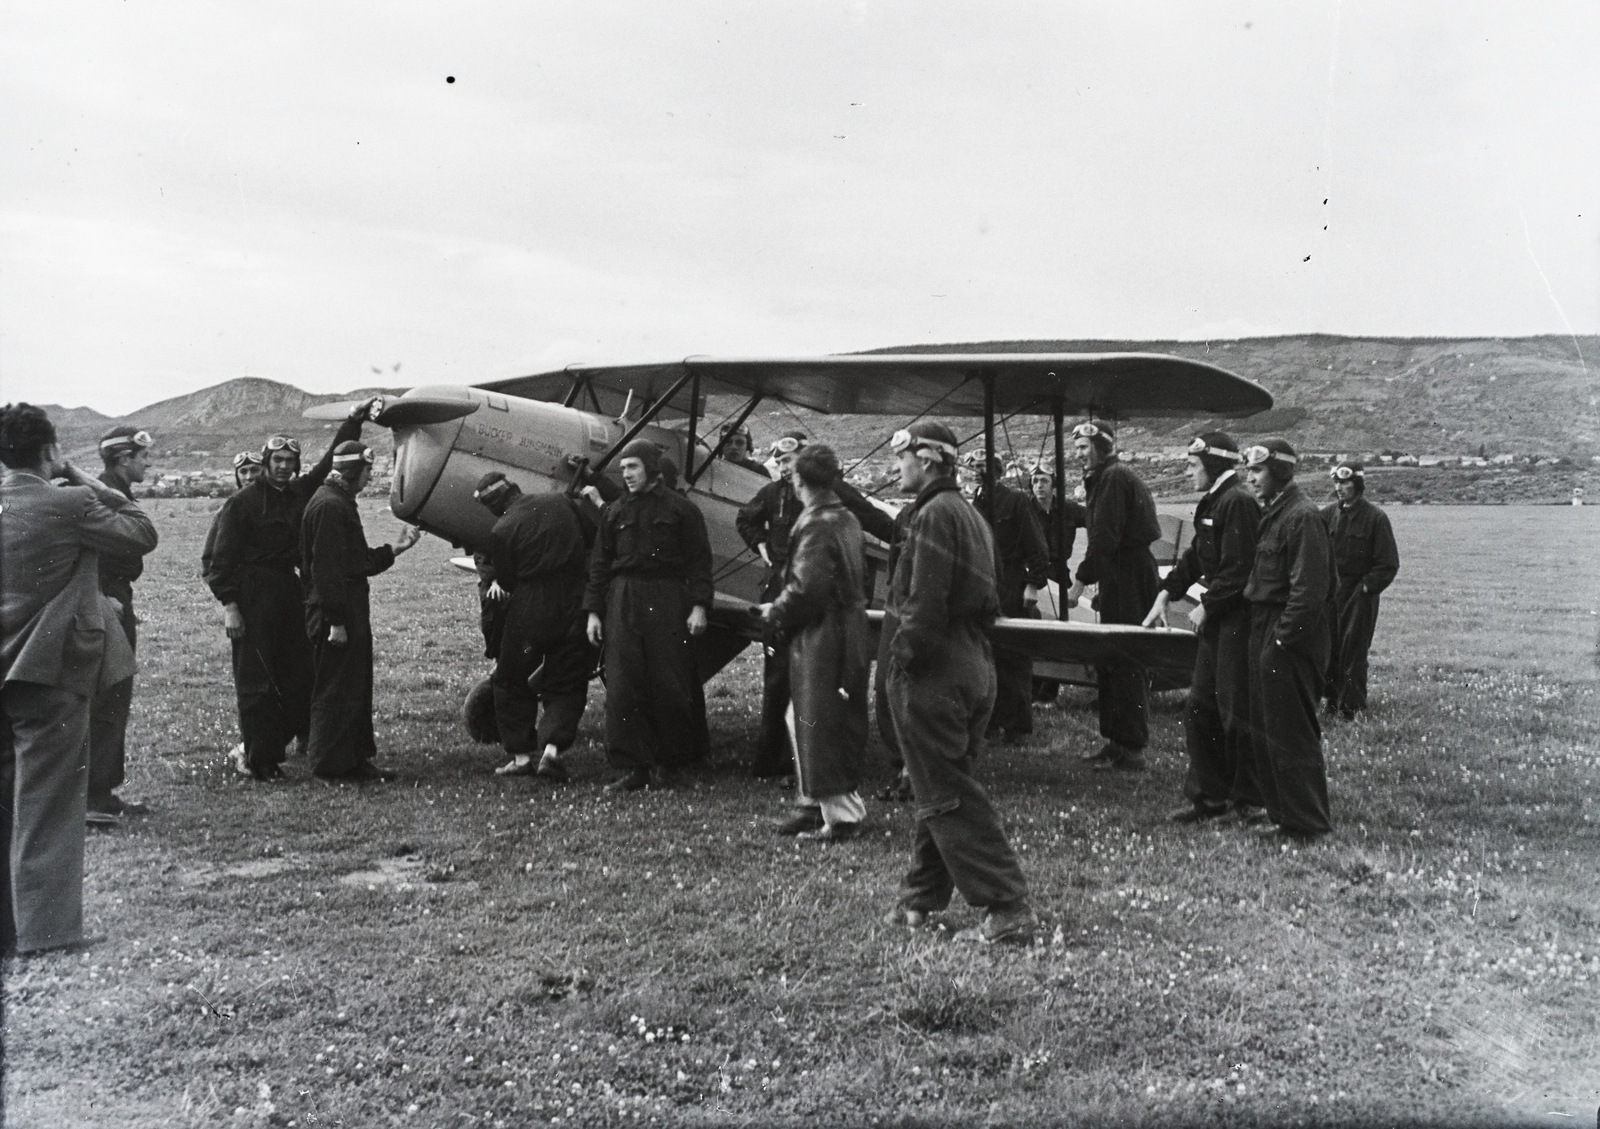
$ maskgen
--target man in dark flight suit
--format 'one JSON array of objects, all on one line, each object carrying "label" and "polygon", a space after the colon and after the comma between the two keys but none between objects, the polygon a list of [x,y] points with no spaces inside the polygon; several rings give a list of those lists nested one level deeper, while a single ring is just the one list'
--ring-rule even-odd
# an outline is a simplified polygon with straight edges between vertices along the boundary
[{"label": "man in dark flight suit", "polygon": [[278,779],[291,740],[304,744],[309,732],[314,654],[305,632],[300,537],[306,504],[330,472],[336,446],[357,438],[375,400],[360,405],[340,426],[332,444],[312,469],[300,475],[300,443],[283,435],[270,437],[261,449],[265,473],[227,500],[217,518],[207,583],[225,611],[225,628],[232,645],[232,662],[242,745],[231,758],[234,771],[262,780]]},{"label": "man in dark flight suit", "polygon": [[[772,444],[771,455],[778,462],[780,477],[764,486],[736,513],[736,528],[746,545],[761,556],[768,568],[759,603],[771,603],[783,588],[792,527],[803,509],[792,484],[793,463],[809,441],[805,433],[797,430],[786,433]],[[794,772],[785,719],[790,700],[789,686],[788,645],[769,624],[764,629],[764,679],[760,743],[751,771],[757,777],[782,777]],[[893,536],[894,519],[873,505],[857,489],[840,477],[833,488],[839,500],[857,519],[864,531],[886,541]]]},{"label": "man in dark flight suit", "polygon": [[890,647],[888,692],[899,742],[914,793],[916,821],[911,866],[902,883],[898,904],[888,917],[889,924],[916,927],[947,906],[954,890],[985,913],[978,933],[981,940],[1027,943],[1037,927],[1025,878],[985,789],[973,776],[973,760],[981,750],[996,691],[991,647],[984,630],[999,614],[993,534],[983,519],[961,496],[954,475],[958,452],[955,434],[944,424],[924,420],[892,436],[902,492],[916,497],[888,596],[897,621]]},{"label": "man in dark flight suit", "polygon": [[[1057,584],[1057,612],[1060,619],[1068,618],[1064,597],[1071,585],[1069,570],[1077,531],[1086,525],[1087,517],[1082,504],[1068,497],[1063,505],[1058,505],[1054,464],[1050,461],[1042,461],[1033,467],[1030,476],[1030,490],[1034,515],[1044,535],[1048,560],[1046,577]],[[1055,701],[1059,692],[1059,681],[1035,677],[1032,684],[1034,702],[1043,704]]]},{"label": "man in dark flight suit", "polygon": [[302,575],[306,577],[305,630],[313,646],[315,661],[307,751],[314,775],[329,780],[375,781],[391,778],[373,765],[376,749],[372,720],[373,654],[368,578],[382,572],[420,539],[421,530],[408,525],[394,546],[368,547],[355,498],[370,479],[373,458],[370,449],[358,441],[347,441],[335,449],[330,473],[306,506],[301,535]]},{"label": "man in dark flight suit", "polygon": [[[147,810],[144,804],[126,802],[114,792],[125,780],[126,732],[131,706],[133,681],[132,677],[97,692],[92,700],[90,729],[87,822],[102,826],[115,825],[123,814],[141,814]],[[148,451],[154,441],[147,432],[129,425],[117,425],[100,438],[99,447],[104,467],[99,481],[131,500],[133,484],[145,480]],[[98,561],[101,592],[118,603],[120,624],[132,649],[137,650],[137,620],[133,604],[133,583],[143,572],[143,554],[102,552]]]},{"label": "man in dark flight suit", "polygon": [[720,458],[763,476],[767,476],[767,467],[752,458],[753,442],[750,430],[742,427],[735,430],[732,424],[726,424],[719,433],[727,438],[722,447]]},{"label": "man in dark flight suit", "polygon": [[[1088,545],[1065,603],[1075,605],[1086,584],[1099,584],[1097,608],[1103,623],[1141,624],[1159,588],[1159,573],[1149,547],[1161,535],[1152,496],[1134,470],[1116,458],[1115,434],[1109,424],[1097,421],[1078,425],[1073,431],[1074,451],[1085,468]],[[1145,671],[1136,665],[1098,664],[1096,670],[1100,732],[1107,742],[1100,750],[1084,757],[1098,768],[1141,772],[1145,766],[1143,751],[1148,741],[1148,679]]]},{"label": "man in dark flight suit", "polygon": [[[983,486],[984,453],[980,450],[965,455],[959,474],[965,494],[970,486],[974,506],[990,523],[996,545],[1001,615],[1009,617],[1035,617],[1039,590],[1047,582],[1048,556],[1045,540],[1028,496],[1001,481],[1003,468],[997,458],[993,462],[994,492],[992,510]],[[1005,743],[1016,744],[1033,731],[1031,658],[1024,650],[996,645],[993,649],[997,680],[997,693],[987,736],[1004,735]]]},{"label": "man in dark flight suit", "polygon": [[[586,585],[589,544],[577,507],[582,504],[558,492],[525,495],[498,470],[482,476],[473,495],[499,518],[490,533],[490,555],[495,585],[507,593],[501,644],[492,680],[497,724],[502,746],[512,759],[496,770],[498,776],[537,775],[564,784],[569,777],[559,755],[575,741],[597,655],[586,637],[582,602]],[[532,754],[543,751],[536,765]]]},{"label": "man in dark flight suit", "polygon": [[705,631],[713,598],[711,548],[700,509],[663,483],[661,451],[653,442],[639,437],[623,448],[618,461],[628,493],[606,507],[589,562],[589,579],[584,598],[589,643],[604,650],[608,757],[624,775],[606,786],[608,791],[627,791],[669,783],[672,770],[705,757],[709,744],[701,683],[690,640]]},{"label": "man in dark flight suit", "polygon": [[1259,506],[1236,471],[1240,460],[1235,440],[1224,432],[1210,431],[1197,436],[1188,447],[1188,464],[1192,485],[1203,493],[1194,513],[1194,538],[1174,569],[1167,576],[1143,624],[1165,623],[1168,602],[1183,598],[1193,585],[1201,588],[1200,602],[1188,615],[1198,635],[1198,646],[1184,713],[1184,729],[1189,765],[1183,788],[1189,803],[1169,815],[1174,822],[1197,822],[1235,811],[1243,821],[1263,816],[1250,733],[1249,688],[1250,605],[1242,595],[1254,562]]},{"label": "man in dark flight suit", "polygon": [[1244,592],[1251,605],[1251,717],[1258,778],[1268,821],[1257,831],[1265,837],[1306,840],[1332,831],[1317,709],[1330,650],[1330,599],[1334,563],[1324,517],[1293,480],[1298,459],[1292,445],[1280,438],[1271,438],[1245,451],[1247,483],[1263,504],[1253,567]]},{"label": "man in dark flight suit", "polygon": [[1330,472],[1337,501],[1323,509],[1332,541],[1337,577],[1333,646],[1325,690],[1328,708],[1348,720],[1367,706],[1368,655],[1379,609],[1379,594],[1393,581],[1399,566],[1398,550],[1390,521],[1384,511],[1364,498],[1364,467],[1359,461],[1345,460]]}]

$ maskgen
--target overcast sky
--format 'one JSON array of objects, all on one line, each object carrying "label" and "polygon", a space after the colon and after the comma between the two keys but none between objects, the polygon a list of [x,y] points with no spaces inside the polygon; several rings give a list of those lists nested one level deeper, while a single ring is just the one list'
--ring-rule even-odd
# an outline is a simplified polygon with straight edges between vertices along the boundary
[{"label": "overcast sky", "polygon": [[89,405],[112,414],[244,374],[335,392],[371,383],[475,382],[586,361],[836,352],[907,343],[1050,337],[1214,337],[1303,332],[1402,335],[1594,333],[1600,328],[1600,4],[1572,3],[909,3],[376,3],[9,0],[1,14],[0,373],[4,398]]}]

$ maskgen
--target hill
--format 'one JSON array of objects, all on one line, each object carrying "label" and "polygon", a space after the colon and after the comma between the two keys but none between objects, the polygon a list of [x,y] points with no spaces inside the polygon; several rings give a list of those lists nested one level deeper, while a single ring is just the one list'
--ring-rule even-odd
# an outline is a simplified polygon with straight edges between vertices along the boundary
[{"label": "hill", "polygon": [[[1306,450],[1461,455],[1508,453],[1587,456],[1600,452],[1600,388],[1585,362],[1600,358],[1600,337],[1454,338],[1376,338],[1300,335],[1205,342],[1108,340],[1007,341],[896,348],[878,352],[1163,352],[1209,362],[1256,381],[1274,394],[1275,409],[1244,421],[1222,424],[1242,437],[1281,434]],[[1128,434],[1157,442],[1169,435],[1173,444],[1205,420],[1145,421]]]}]

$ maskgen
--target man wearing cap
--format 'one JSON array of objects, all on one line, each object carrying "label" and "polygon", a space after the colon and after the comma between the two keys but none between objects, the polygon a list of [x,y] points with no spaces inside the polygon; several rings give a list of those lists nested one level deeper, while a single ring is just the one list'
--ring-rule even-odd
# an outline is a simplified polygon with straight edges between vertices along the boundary
[{"label": "man wearing cap", "polygon": [[[1149,547],[1160,535],[1153,498],[1134,470],[1117,458],[1115,434],[1108,422],[1094,421],[1078,425],[1073,432],[1073,448],[1085,471],[1088,544],[1066,603],[1074,606],[1087,584],[1099,584],[1097,609],[1103,623],[1141,624],[1159,588],[1159,573]],[[1143,751],[1148,741],[1148,682],[1146,672],[1137,665],[1103,663],[1096,666],[1100,734],[1107,740],[1100,750],[1085,757],[1098,769],[1142,771],[1145,766]]]},{"label": "man wearing cap", "polygon": [[[970,492],[978,512],[988,520],[995,539],[1001,615],[1012,617],[1034,616],[1038,601],[1038,590],[1047,583],[1048,555],[1045,540],[1028,496],[1001,480],[1005,468],[997,456],[990,461],[994,495],[989,495],[984,479],[984,451],[976,450],[964,455],[959,473],[964,493]],[[1033,730],[1031,658],[1025,650],[995,645],[993,649],[997,680],[996,699],[989,723],[989,737],[1003,733],[1005,742],[1014,745]]]},{"label": "man wearing cap", "polygon": [[1364,465],[1359,461],[1343,460],[1331,470],[1336,501],[1322,510],[1329,528],[1337,573],[1333,643],[1326,688],[1327,706],[1348,721],[1367,706],[1368,655],[1379,609],[1379,594],[1393,581],[1399,567],[1398,550],[1390,521],[1385,512],[1365,498]]},{"label": "man wearing cap", "polygon": [[[113,791],[125,781],[126,731],[131,708],[133,677],[96,692],[91,705],[87,822],[95,825],[115,825],[123,814],[143,813],[145,805],[126,802]],[[104,468],[99,478],[103,484],[131,500],[133,484],[144,481],[147,471],[147,454],[154,442],[148,432],[130,425],[117,425],[100,438],[99,449]],[[101,591],[119,606],[119,622],[131,648],[137,650],[137,620],[133,604],[133,583],[143,572],[143,553],[101,551],[99,569]]]},{"label": "man wearing cap", "polygon": [[[1086,514],[1082,505],[1071,497],[1058,504],[1056,473],[1053,462],[1047,460],[1038,462],[1031,470],[1029,480],[1033,513],[1044,535],[1048,560],[1046,577],[1057,584],[1058,597],[1056,603],[1058,618],[1066,620],[1068,611],[1063,598],[1071,585],[1069,569],[1077,531],[1086,524]],[[1059,692],[1059,682],[1035,677],[1032,682],[1033,700],[1039,703],[1054,702]]]},{"label": "man wearing cap", "polygon": [[587,639],[582,604],[586,583],[589,543],[576,501],[559,492],[526,495],[500,471],[490,471],[479,480],[474,497],[498,517],[490,533],[489,561],[494,577],[491,587],[504,591],[506,607],[492,685],[500,743],[512,760],[496,770],[498,776],[537,775],[561,784],[569,778],[559,755],[575,741],[597,655]]},{"label": "man wearing cap", "polygon": [[973,775],[973,760],[980,752],[996,692],[992,650],[984,629],[1000,614],[993,536],[983,518],[961,497],[955,476],[958,448],[954,433],[942,423],[922,421],[892,437],[902,493],[915,496],[904,542],[889,586],[888,605],[895,618],[887,683],[895,730],[914,794],[916,822],[911,864],[888,922],[916,928],[947,907],[954,890],[985,913],[977,934],[983,941],[1027,942],[1037,926],[1020,866],[985,790]]},{"label": "man wearing cap", "polygon": [[306,507],[301,531],[302,575],[306,578],[305,627],[315,657],[307,751],[313,774],[323,779],[367,781],[390,778],[372,763],[377,751],[372,723],[373,655],[368,578],[384,571],[420,540],[421,530],[407,525],[394,546],[368,547],[356,500],[370,479],[374,455],[364,443],[352,440],[335,447],[331,470]]},{"label": "man wearing cap", "polygon": [[1317,709],[1330,650],[1329,606],[1333,572],[1332,551],[1324,518],[1294,480],[1298,456],[1286,440],[1271,437],[1245,451],[1247,483],[1262,503],[1254,561],[1243,595],[1251,604],[1251,719],[1258,780],[1268,821],[1258,829],[1264,836],[1305,840],[1332,831]]},{"label": "man wearing cap", "polygon": [[1184,711],[1184,729],[1189,765],[1183,788],[1189,802],[1169,816],[1174,822],[1189,823],[1220,817],[1231,810],[1247,821],[1263,814],[1250,733],[1249,676],[1250,605],[1243,595],[1253,565],[1259,515],[1259,504],[1240,478],[1237,444],[1226,432],[1202,432],[1189,446],[1187,458],[1191,484],[1203,493],[1193,516],[1194,538],[1174,569],[1167,576],[1143,625],[1165,624],[1168,604],[1198,586],[1199,601],[1188,617],[1198,636],[1197,654]]},{"label": "man wearing cap", "polygon": [[306,504],[328,476],[337,445],[357,438],[377,399],[360,404],[339,427],[333,443],[314,467],[300,475],[300,443],[282,435],[270,437],[260,451],[265,472],[227,501],[218,516],[207,583],[224,609],[224,627],[231,642],[241,744],[229,758],[235,771],[262,781],[279,778],[289,742],[307,739],[314,659],[305,631],[300,538]]},{"label": "man wearing cap", "polygon": [[[759,554],[768,569],[759,602],[771,603],[783,586],[792,529],[803,508],[793,485],[793,465],[810,440],[804,431],[793,430],[786,433],[772,444],[771,455],[779,467],[779,477],[761,488],[736,514],[736,529],[749,548]],[[790,702],[788,645],[769,624],[764,636],[764,679],[760,744],[751,770],[758,777],[786,776],[794,770],[784,719]],[[834,494],[866,532],[886,541],[893,536],[894,518],[878,509],[841,476],[834,482]]]},{"label": "man wearing cap", "polygon": [[[0,879],[0,953],[44,951],[83,942],[82,905],[90,699],[97,689],[132,677],[133,655],[110,600],[99,591],[99,554],[139,556],[156,547],[156,529],[134,501],[60,458],[55,428],[42,408],[17,402],[0,410],[0,601]],[[53,485],[56,477],[68,478],[70,486]]]},{"label": "man wearing cap", "polygon": [[713,599],[711,548],[700,509],[662,482],[662,453],[654,442],[638,437],[622,449],[618,462],[627,493],[606,507],[589,561],[588,583],[584,597],[589,643],[604,650],[608,758],[624,775],[606,786],[611,792],[668,784],[675,768],[702,759],[709,746],[702,687],[691,640],[705,632]]}]

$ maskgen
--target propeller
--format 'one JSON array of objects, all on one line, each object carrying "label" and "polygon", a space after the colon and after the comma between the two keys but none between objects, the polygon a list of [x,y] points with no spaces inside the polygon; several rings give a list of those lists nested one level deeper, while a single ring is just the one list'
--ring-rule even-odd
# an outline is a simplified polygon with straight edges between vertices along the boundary
[{"label": "propeller", "polygon": [[[480,405],[478,401],[464,398],[419,396],[392,399],[380,398],[381,407],[372,421],[378,425],[393,428],[424,426],[445,422],[463,417],[476,411]],[[342,421],[366,401],[353,400],[317,405],[302,412],[303,418],[314,420]]]}]

